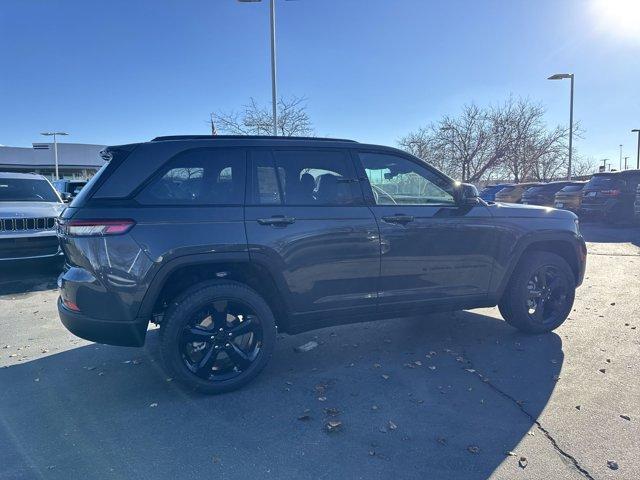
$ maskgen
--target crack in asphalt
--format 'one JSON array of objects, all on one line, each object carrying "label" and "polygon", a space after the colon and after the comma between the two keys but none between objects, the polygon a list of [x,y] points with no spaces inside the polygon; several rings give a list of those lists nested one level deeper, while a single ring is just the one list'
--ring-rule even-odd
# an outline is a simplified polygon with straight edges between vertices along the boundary
[{"label": "crack in asphalt", "polygon": [[521,401],[519,401],[499,388],[489,380],[489,378],[480,373],[473,365],[472,363],[465,354],[464,358],[469,369],[473,369],[473,373],[485,384],[498,394],[512,403],[524,414],[528,417],[531,422],[541,431],[550,442],[555,450],[562,456],[571,462],[575,469],[586,478],[590,480],[596,480],[585,468],[581,466],[577,459],[572,455],[560,447],[556,440],[547,429],[543,427],[541,423],[531,414],[524,408]]}]

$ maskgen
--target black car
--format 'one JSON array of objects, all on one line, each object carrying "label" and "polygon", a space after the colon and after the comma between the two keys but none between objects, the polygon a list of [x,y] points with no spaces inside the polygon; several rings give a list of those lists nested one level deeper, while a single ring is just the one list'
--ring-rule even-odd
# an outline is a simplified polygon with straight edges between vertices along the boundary
[{"label": "black car", "polygon": [[583,196],[579,214],[584,217],[602,219],[612,223],[633,221],[634,215],[634,205],[636,190],[640,181],[640,170],[627,170],[618,172],[606,172],[594,174],[583,190]]},{"label": "black car", "polygon": [[523,193],[521,202],[524,204],[545,206],[552,207],[554,206],[555,194],[567,186],[581,185],[583,183],[567,181],[556,181],[529,188]]},{"label": "black car", "polygon": [[55,188],[59,193],[64,201],[66,202],[70,201],[77,196],[84,186],[86,185],[87,181],[83,180],[77,180],[62,179],[58,180],[54,180],[53,184]]},{"label": "black car", "polygon": [[475,187],[456,182],[417,158],[396,149],[344,140],[310,138],[176,136],[157,138],[151,142],[107,148],[102,154],[108,161],[59,218],[59,235],[68,262],[59,278],[59,314],[66,328],[80,337],[108,344],[138,346],[144,343],[149,321],[160,324],[161,350],[169,374],[193,388],[212,394],[233,389],[247,383],[265,366],[274,349],[277,331],[293,334],[323,327],[375,319],[497,305],[508,323],[524,332],[543,333],[561,325],[571,310],[576,287],[582,283],[587,252],[574,213],[517,205],[487,204],[478,198]]}]

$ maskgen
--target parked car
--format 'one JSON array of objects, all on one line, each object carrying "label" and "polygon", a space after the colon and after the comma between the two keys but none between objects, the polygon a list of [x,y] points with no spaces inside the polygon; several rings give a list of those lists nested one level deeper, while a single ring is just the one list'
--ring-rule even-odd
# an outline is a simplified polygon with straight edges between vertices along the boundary
[{"label": "parked car", "polygon": [[566,186],[577,185],[583,185],[579,183],[567,181],[557,181],[555,182],[551,182],[529,188],[523,193],[521,200],[522,204],[538,205],[543,206],[553,207],[555,194]]},{"label": "parked car", "polygon": [[495,194],[495,201],[505,203],[521,203],[522,196],[527,189],[536,186],[543,185],[540,183],[530,182],[528,183],[523,183],[511,185],[504,188]]},{"label": "parked car", "polygon": [[583,190],[586,185],[586,182],[574,182],[574,183],[563,188],[555,194],[554,203],[554,207],[571,211],[577,213],[579,210],[581,203]]},{"label": "parked car", "polygon": [[495,194],[504,188],[511,186],[511,184],[497,184],[495,185],[490,185],[485,187],[480,193],[480,198],[487,202],[491,202],[495,201]]},{"label": "parked car", "polygon": [[59,193],[64,202],[69,202],[78,195],[82,188],[86,185],[87,181],[74,180],[64,179],[59,180],[55,180],[53,183],[54,186]]},{"label": "parked car", "polygon": [[109,160],[60,216],[59,235],[68,262],[59,278],[60,296],[58,308],[62,323],[74,334],[93,341],[117,345],[142,346],[150,321],[160,324],[160,349],[169,375],[191,387],[211,394],[243,386],[262,370],[274,350],[277,331],[292,334],[328,326],[437,311],[498,305],[507,323],[525,332],[547,332],[561,325],[571,310],[576,288],[583,280],[587,252],[574,214],[566,211],[482,202],[474,186],[458,183],[412,155],[397,149],[342,140],[316,138],[178,136],[157,138],[147,143],[110,147],[103,154]]},{"label": "parked car", "polygon": [[640,182],[640,170],[626,170],[618,172],[606,172],[594,174],[583,190],[583,197],[579,212],[581,216],[601,219],[613,223],[633,221],[634,215],[634,204],[637,186]]},{"label": "parked car", "polygon": [[42,175],[17,173],[0,173],[0,262],[13,260],[36,259],[56,257],[62,255],[55,229],[55,219],[64,208],[63,202],[49,181]]}]

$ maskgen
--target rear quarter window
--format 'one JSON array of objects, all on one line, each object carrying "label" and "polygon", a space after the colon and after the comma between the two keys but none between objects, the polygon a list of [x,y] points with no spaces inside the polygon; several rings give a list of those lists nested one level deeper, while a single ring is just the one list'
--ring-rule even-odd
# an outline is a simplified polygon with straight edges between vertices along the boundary
[{"label": "rear quarter window", "polygon": [[185,152],[175,157],[162,167],[142,189],[135,198],[141,205],[242,205],[244,198],[244,192],[246,161],[245,151],[238,149],[198,149]]}]

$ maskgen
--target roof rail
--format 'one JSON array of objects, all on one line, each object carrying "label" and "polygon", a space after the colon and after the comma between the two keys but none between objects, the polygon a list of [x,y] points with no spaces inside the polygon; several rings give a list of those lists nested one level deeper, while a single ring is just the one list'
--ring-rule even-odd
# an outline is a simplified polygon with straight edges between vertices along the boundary
[{"label": "roof rail", "polygon": [[183,140],[205,140],[228,139],[235,139],[250,140],[259,139],[296,140],[319,141],[344,142],[358,143],[354,140],[333,138],[317,137],[287,136],[248,135],[218,135],[214,136],[210,135],[174,135],[170,136],[160,136],[150,140],[154,142],[160,141]]}]

